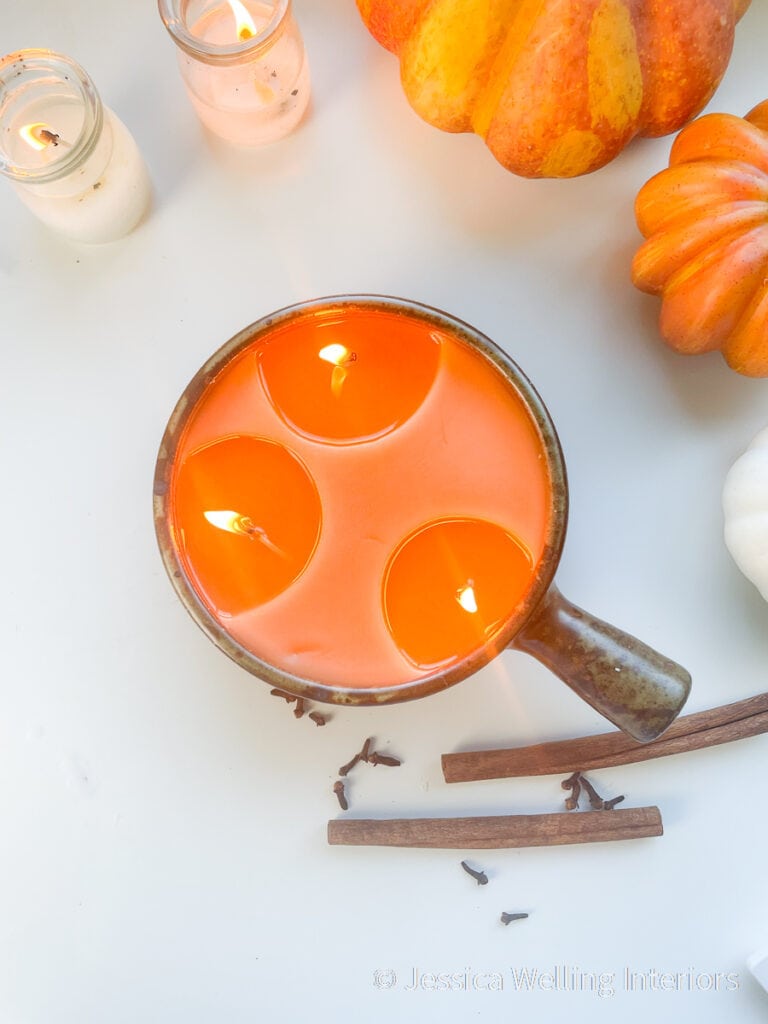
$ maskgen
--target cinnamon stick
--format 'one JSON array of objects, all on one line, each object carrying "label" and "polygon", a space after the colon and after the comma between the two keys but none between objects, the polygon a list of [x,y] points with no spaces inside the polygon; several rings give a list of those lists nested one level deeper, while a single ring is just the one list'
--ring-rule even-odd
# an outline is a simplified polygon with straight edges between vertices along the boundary
[{"label": "cinnamon stick", "polygon": [[533,847],[602,842],[661,836],[663,828],[660,812],[656,806],[622,810],[582,812],[576,815],[566,813],[445,818],[375,819],[339,819],[328,822],[328,842],[332,845],[381,846],[458,849],[489,849]]},{"label": "cinnamon stick", "polygon": [[568,773],[575,769],[583,771],[639,762],[716,745],[768,732],[768,692],[741,701],[678,718],[659,739],[643,744],[618,731],[570,740],[545,743],[515,748],[464,752],[442,755],[444,779],[449,783],[490,779]]}]

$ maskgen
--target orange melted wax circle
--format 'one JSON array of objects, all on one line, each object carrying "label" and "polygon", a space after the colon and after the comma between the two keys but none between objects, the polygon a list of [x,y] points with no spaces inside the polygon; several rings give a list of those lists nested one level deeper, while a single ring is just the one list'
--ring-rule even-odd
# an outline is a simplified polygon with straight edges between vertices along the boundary
[{"label": "orange melted wax circle", "polygon": [[208,604],[220,615],[231,616],[270,600],[292,584],[304,569],[317,543],[321,517],[320,500],[313,482],[297,458],[281,445],[264,439],[245,436],[222,439],[194,452],[181,464],[175,490],[176,519],[180,526],[181,546],[186,564]]},{"label": "orange melted wax circle", "polygon": [[389,629],[398,647],[411,662],[424,668],[440,668],[455,662],[458,652],[472,652],[490,642],[509,618],[530,587],[535,572],[531,555],[517,540],[498,525],[480,520],[456,519],[429,524],[407,539],[395,553],[387,570],[383,591],[384,612]]},{"label": "orange melted wax circle", "polygon": [[[245,347],[208,385],[189,419],[177,453],[171,495],[172,527],[188,574],[201,599],[235,640],[262,660],[295,675],[330,686],[363,687],[397,685],[420,679],[490,645],[531,585],[545,545],[552,512],[550,470],[536,424],[519,394],[498,368],[470,345],[403,314],[353,307],[300,314]],[[238,513],[233,532],[205,519],[209,511]]]},{"label": "orange melted wax circle", "polygon": [[259,352],[259,366],[264,386],[278,414],[299,433],[327,442],[352,443],[373,439],[391,431],[410,417],[422,404],[434,381],[440,359],[440,341],[418,322],[391,317],[384,320],[374,314],[367,314],[368,322],[362,326],[358,317],[343,313],[315,319],[312,331],[281,330]]}]

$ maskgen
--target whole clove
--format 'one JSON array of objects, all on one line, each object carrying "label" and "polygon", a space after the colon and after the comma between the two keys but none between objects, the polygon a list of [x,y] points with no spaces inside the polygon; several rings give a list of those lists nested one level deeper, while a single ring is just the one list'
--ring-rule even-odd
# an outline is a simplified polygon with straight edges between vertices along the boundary
[{"label": "whole clove", "polygon": [[401,761],[397,758],[379,753],[374,750],[365,760],[372,765],[401,766]]},{"label": "whole clove", "polygon": [[359,752],[354,755],[352,759],[344,765],[337,771],[340,776],[347,776],[350,770],[361,760],[360,754]]},{"label": "whole clove", "polygon": [[503,924],[507,925],[511,922],[528,918],[529,914],[527,913],[512,913],[502,912],[500,919]]},{"label": "whole clove", "polygon": [[464,861],[462,861],[461,866],[465,872],[475,879],[478,885],[486,885],[488,882],[488,878],[484,871],[480,870],[479,871],[472,868]]},{"label": "whole clove", "polygon": [[319,727],[325,726],[327,719],[322,713],[315,711],[310,712],[308,717]]},{"label": "whole clove", "polygon": [[296,702],[296,706],[293,710],[294,715],[298,720],[305,714],[306,708],[305,701],[301,698],[297,698]]},{"label": "whole clove", "polygon": [[288,704],[295,702],[298,698],[295,696],[275,688],[270,690],[270,694],[277,697],[284,699]]},{"label": "whole clove", "polygon": [[340,806],[342,810],[348,810],[348,802],[345,793],[344,783],[339,779],[333,786],[333,791],[337,797]]},{"label": "whole clove", "polygon": [[338,772],[340,776],[347,776],[350,770],[360,761],[360,756],[358,752],[352,759],[340,768]]},{"label": "whole clove", "polygon": [[353,758],[339,769],[339,775],[343,776],[347,776],[350,770],[361,761],[368,761],[370,746],[372,742],[372,738],[368,737],[365,741],[360,751],[353,756]]},{"label": "whole clove", "polygon": [[578,804],[581,790],[581,776],[580,772],[575,772],[567,779],[563,780],[561,784],[562,788],[571,791],[571,796],[566,799],[565,804],[566,811],[572,811],[578,808]]},{"label": "whole clove", "polygon": [[565,800],[565,807],[566,811],[573,811],[578,809],[578,804],[580,793],[580,784],[577,782],[574,787],[572,795]]},{"label": "whole clove", "polygon": [[600,810],[604,809],[604,802],[589,781],[585,777],[582,781],[583,786],[589,798],[590,806],[595,810]]},{"label": "whole clove", "polygon": [[590,782],[582,776],[580,781],[588,795],[591,807],[595,810],[611,810],[619,803],[624,800],[624,795],[620,796],[606,802],[597,792]]}]

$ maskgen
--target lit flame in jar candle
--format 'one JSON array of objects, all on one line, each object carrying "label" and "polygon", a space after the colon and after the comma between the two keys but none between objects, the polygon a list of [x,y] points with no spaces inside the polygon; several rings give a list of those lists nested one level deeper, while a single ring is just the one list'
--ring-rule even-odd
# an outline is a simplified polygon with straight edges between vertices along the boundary
[{"label": "lit flame in jar candle", "polygon": [[473,614],[478,612],[478,607],[472,579],[466,586],[459,588],[456,594],[456,600],[465,611]]},{"label": "lit flame in jar candle", "polygon": [[227,0],[232,11],[236,22],[236,31],[238,40],[245,41],[257,34],[257,29],[254,21],[245,5],[239,0]]},{"label": "lit flame in jar candle", "polygon": [[50,129],[47,124],[38,122],[25,125],[20,128],[18,133],[25,143],[37,151],[43,151],[50,145],[58,146],[60,141],[59,135]]},{"label": "lit flame in jar candle", "polygon": [[338,397],[348,374],[348,365],[357,360],[357,355],[340,343],[333,343],[321,349],[318,354],[321,359],[333,365],[331,380],[331,390],[334,396]]},{"label": "lit flame in jar candle", "polygon": [[206,511],[202,514],[210,524],[220,530],[234,534],[248,537],[252,540],[258,540],[274,553],[282,557],[287,557],[283,551],[270,540],[264,529],[254,524],[250,517],[231,510],[216,510],[212,511]]}]

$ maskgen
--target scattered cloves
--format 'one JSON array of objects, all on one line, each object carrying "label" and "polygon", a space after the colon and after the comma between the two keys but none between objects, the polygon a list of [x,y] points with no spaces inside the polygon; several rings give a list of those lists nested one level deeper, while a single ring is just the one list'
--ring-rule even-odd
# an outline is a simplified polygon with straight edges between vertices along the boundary
[{"label": "scattered cloves", "polygon": [[484,871],[480,870],[479,871],[472,868],[464,861],[462,861],[461,866],[465,872],[475,879],[478,885],[486,885],[488,882],[488,878]]},{"label": "scattered cloves", "polygon": [[[307,712],[308,706],[306,701],[302,698],[289,693],[278,688],[270,689],[270,694],[286,701],[286,703],[296,705],[293,710],[294,716],[298,719],[302,718]],[[318,711],[310,711],[307,716],[314,722],[316,726],[325,726],[329,719],[325,715]]]},{"label": "scattered cloves", "polygon": [[511,922],[528,918],[529,914],[527,913],[512,913],[502,912],[500,919],[503,924],[507,925]]},{"label": "scattered cloves", "polygon": [[337,797],[340,806],[342,810],[348,810],[348,802],[345,794],[344,783],[340,780],[334,783],[333,791]]},{"label": "scattered cloves", "polygon": [[571,776],[561,782],[562,789],[571,790],[571,795],[565,802],[566,811],[577,809],[581,788],[586,792],[589,799],[590,805],[593,810],[611,810],[626,798],[622,795],[606,801],[600,796],[592,784],[579,772],[574,772]]},{"label": "scattered cloves", "polygon": [[363,762],[371,764],[374,766],[381,765],[392,767],[396,767],[401,765],[401,760],[393,756],[382,754],[377,751],[372,751],[371,748],[373,741],[373,737],[368,737],[363,744],[361,750],[354,755],[348,762],[339,768],[338,773],[341,777],[346,777],[349,773],[358,763]]}]

